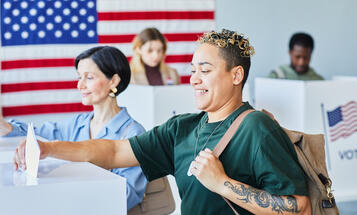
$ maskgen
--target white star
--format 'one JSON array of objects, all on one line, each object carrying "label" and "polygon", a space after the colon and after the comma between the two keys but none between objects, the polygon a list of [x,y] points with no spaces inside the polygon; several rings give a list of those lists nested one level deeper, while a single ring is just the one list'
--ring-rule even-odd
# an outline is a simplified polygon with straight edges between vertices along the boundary
[{"label": "white star", "polygon": [[33,8],[32,9],[31,8],[29,12],[31,16],[35,16],[37,14],[37,10]]},{"label": "white star", "polygon": [[32,23],[31,23],[29,27],[31,31],[32,29],[32,31],[36,30],[37,26],[36,24]]},{"label": "white star", "polygon": [[52,30],[54,27],[55,26],[51,23],[48,23],[46,26],[47,30]]},{"label": "white star", "polygon": [[71,32],[71,36],[75,38],[78,37],[78,31],[75,30]]},{"label": "white star", "polygon": [[20,6],[21,4],[21,8],[26,9],[28,7],[28,3],[26,2],[21,2]]},{"label": "white star", "polygon": [[8,39],[6,40],[11,39],[12,36],[10,32],[5,32],[4,35],[5,39]]},{"label": "white star", "polygon": [[45,36],[45,32],[41,30],[41,31],[38,32],[38,36],[41,38],[44,38]]},{"label": "white star", "polygon": [[96,33],[92,30],[90,30],[89,32],[88,30],[88,35],[89,37],[93,37],[95,34]]},{"label": "white star", "polygon": [[12,27],[13,31],[18,31],[20,28],[21,27],[17,24],[14,24]]},{"label": "white star", "polygon": [[45,21],[45,17],[43,16],[39,16],[38,18],[38,22],[41,23],[43,23]]},{"label": "white star", "polygon": [[43,1],[39,1],[37,4],[38,7],[40,8],[44,8],[45,6],[45,2]]},{"label": "white star", "polygon": [[[9,9],[11,8],[11,3],[9,2],[5,2],[3,6],[4,6],[4,8],[8,10]],[[10,37],[11,37],[11,36],[10,35]]]},{"label": "white star", "polygon": [[79,14],[83,16],[86,15],[87,11],[84,9],[80,9],[79,13],[81,13]]},{"label": "white star", "polygon": [[72,22],[74,23],[78,22],[78,17],[77,16],[73,16],[71,19]]},{"label": "white star", "polygon": [[56,1],[54,5],[55,5],[56,8],[60,8],[62,5],[63,4],[59,1]]},{"label": "white star", "polygon": [[64,23],[63,26],[64,31],[65,30],[69,30],[70,28],[70,24],[68,23]]},{"label": "white star", "polygon": [[94,16],[89,16],[88,18],[88,22],[92,23],[92,22],[96,21],[95,20]]},{"label": "white star", "polygon": [[55,18],[55,22],[58,23],[60,23],[62,20],[61,16],[56,16]]},{"label": "white star", "polygon": [[55,32],[55,36],[58,38],[62,36],[62,32],[58,30]]},{"label": "white star", "polygon": [[21,37],[24,39],[28,38],[29,35],[28,32],[25,31],[21,33]]},{"label": "white star", "polygon": [[89,1],[87,4],[88,8],[93,8],[94,6],[94,2],[93,1]]},{"label": "white star", "polygon": [[81,23],[79,26],[79,27],[81,30],[85,30],[87,26],[86,25],[85,23]]},{"label": "white star", "polygon": [[11,18],[9,17],[5,17],[4,20],[5,25],[6,24],[10,24],[11,22]]},{"label": "white star", "polygon": [[13,16],[18,16],[20,13],[21,12],[17,9],[14,9],[12,12]]},{"label": "white star", "polygon": [[63,11],[63,14],[67,16],[68,15],[70,14],[70,10],[67,8],[66,7]]},{"label": "white star", "polygon": [[54,12],[52,8],[48,8],[46,11],[47,15],[49,15],[49,16],[53,14]]},{"label": "white star", "polygon": [[24,24],[26,24],[28,21],[28,17],[24,16],[21,18],[21,22]]},{"label": "white star", "polygon": [[71,7],[75,9],[76,8],[78,7],[78,3],[76,2],[72,2],[71,5]]}]

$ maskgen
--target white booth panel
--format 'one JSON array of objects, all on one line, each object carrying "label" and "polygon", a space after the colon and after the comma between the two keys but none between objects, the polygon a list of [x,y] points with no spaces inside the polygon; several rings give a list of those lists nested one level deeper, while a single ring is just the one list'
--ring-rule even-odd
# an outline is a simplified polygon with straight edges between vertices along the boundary
[{"label": "white booth panel", "polygon": [[300,131],[304,129],[304,119],[303,115],[304,105],[304,82],[298,81],[283,81],[275,79],[261,78],[255,78],[255,108],[259,110],[264,109],[272,113],[279,123],[284,127]]},{"label": "white booth panel", "polygon": [[148,130],[155,126],[163,123],[171,117],[177,114],[193,112],[198,112],[195,106],[195,102],[192,88],[188,85],[168,86],[155,86],[133,85],[129,85],[125,91],[118,96],[117,100],[119,105],[127,107],[128,111],[133,118],[141,124]]},{"label": "white booth panel", "polygon": [[[357,133],[354,122],[350,122],[345,125],[351,132],[347,135],[342,136],[336,140],[332,139],[330,132],[331,128],[328,123],[327,111],[331,112],[336,109],[357,102],[357,84],[352,81],[301,81],[283,80],[263,78],[257,78],[255,81],[255,91],[256,105],[257,109],[264,108],[273,113],[279,123],[284,127],[289,129],[302,131],[308,133],[320,133],[325,134],[326,146],[325,145],[326,158],[329,174],[333,182],[334,193],[337,201],[348,201],[357,200],[357,186],[355,186],[355,180],[357,177],[357,173],[354,171],[357,165]],[[357,120],[357,107],[356,105],[349,110],[351,119]]]}]

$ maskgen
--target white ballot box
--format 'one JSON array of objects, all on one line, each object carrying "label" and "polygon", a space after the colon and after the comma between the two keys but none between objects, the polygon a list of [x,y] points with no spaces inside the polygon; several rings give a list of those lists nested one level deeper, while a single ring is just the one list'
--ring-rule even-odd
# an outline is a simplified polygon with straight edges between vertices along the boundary
[{"label": "white ballot box", "polygon": [[346,201],[357,200],[357,187],[355,182],[357,177],[357,172],[355,171],[357,163],[357,82],[347,81],[299,81],[258,78],[255,81],[255,89],[256,109],[262,109],[263,108],[271,112],[282,126],[289,129],[303,131],[307,133],[318,133],[325,134],[326,147],[325,147],[328,170],[333,182],[333,189],[336,197],[336,201]]},{"label": "white ballot box", "polygon": [[[132,85],[131,83],[123,93],[118,96],[118,104],[127,107],[130,114],[133,118],[144,126],[148,130],[167,121],[168,119],[177,114],[201,112],[196,107],[194,93],[192,86],[188,85],[153,86],[137,85]],[[243,101],[250,101],[249,85],[244,87]]]},{"label": "white ballot box", "polygon": [[108,171],[89,163],[68,162],[54,159],[45,159],[40,162],[38,175],[38,179],[28,178],[24,172],[15,171],[12,163],[0,163],[0,200],[1,204],[0,211],[0,215],[22,215],[26,214],[31,215],[64,215],[76,215],[80,214],[91,215],[105,214],[112,215],[127,214],[126,197],[126,179],[116,175]]}]

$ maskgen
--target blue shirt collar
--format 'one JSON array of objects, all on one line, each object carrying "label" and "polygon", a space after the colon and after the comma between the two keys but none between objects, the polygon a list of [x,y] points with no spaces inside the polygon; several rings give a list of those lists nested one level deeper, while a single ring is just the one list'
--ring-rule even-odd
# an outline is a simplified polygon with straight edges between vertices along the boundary
[{"label": "blue shirt collar", "polygon": [[[103,128],[98,134],[98,135],[94,138],[99,139],[107,135],[109,131],[109,130],[113,133],[118,133],[124,124],[129,120],[130,120],[130,117],[127,111],[127,108],[125,107],[120,107],[121,109],[121,111],[114,116]],[[93,111],[89,113],[85,120],[79,122],[79,126],[78,124],[79,129],[83,129],[86,126],[89,133],[90,120],[94,117],[94,113]]]},{"label": "blue shirt collar", "polygon": [[112,120],[109,121],[109,122],[104,128],[111,130],[114,133],[118,133],[125,123],[129,120],[130,120],[130,117],[127,111],[126,107],[120,107],[121,109],[121,111],[114,116]]}]

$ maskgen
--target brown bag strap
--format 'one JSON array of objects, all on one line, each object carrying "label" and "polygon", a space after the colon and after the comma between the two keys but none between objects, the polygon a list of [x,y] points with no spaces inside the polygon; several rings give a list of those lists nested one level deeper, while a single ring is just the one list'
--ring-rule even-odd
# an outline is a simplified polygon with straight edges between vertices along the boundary
[{"label": "brown bag strap", "polygon": [[213,151],[213,154],[218,158],[224,150],[228,144],[231,139],[238,129],[241,123],[248,114],[255,111],[254,109],[248,109],[239,115],[233,122],[219,142],[216,146]]},{"label": "brown bag strap", "polygon": [[[218,158],[224,150],[228,144],[231,139],[238,129],[241,123],[248,114],[255,111],[254,109],[248,109],[239,115],[234,121],[228,129],[224,135],[216,146],[213,151],[213,154]],[[222,197],[232,209],[236,215],[240,215],[239,214],[235,209],[229,200],[222,196]]]}]

